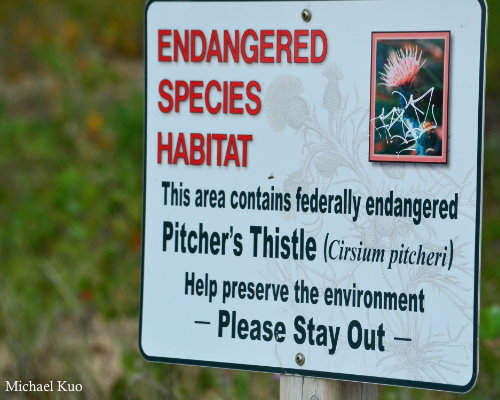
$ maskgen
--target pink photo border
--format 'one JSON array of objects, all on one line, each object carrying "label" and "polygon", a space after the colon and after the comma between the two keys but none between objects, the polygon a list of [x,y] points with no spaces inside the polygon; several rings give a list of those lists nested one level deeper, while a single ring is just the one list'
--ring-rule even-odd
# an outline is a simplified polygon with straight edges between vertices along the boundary
[{"label": "pink photo border", "polygon": [[[370,144],[369,159],[370,162],[379,162],[384,161],[410,163],[436,163],[447,164],[448,140],[448,108],[449,86],[449,70],[450,48],[450,31],[436,31],[434,32],[372,32],[371,85],[370,118],[369,142]],[[378,40],[417,39],[421,38],[432,39],[445,39],[445,45],[444,64],[443,87],[443,115],[442,128],[443,132],[442,155],[438,156],[392,155],[383,155],[375,154],[374,150],[375,144],[375,126],[372,122],[375,117],[376,83],[376,68],[377,44]]]}]

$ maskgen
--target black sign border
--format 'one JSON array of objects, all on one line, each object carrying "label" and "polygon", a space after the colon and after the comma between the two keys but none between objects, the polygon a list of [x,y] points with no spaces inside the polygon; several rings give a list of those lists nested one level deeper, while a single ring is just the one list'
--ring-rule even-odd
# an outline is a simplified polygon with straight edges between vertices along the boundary
[{"label": "black sign border", "polygon": [[[475,276],[474,288],[473,373],[470,381],[465,386],[426,382],[348,374],[324,372],[300,369],[288,369],[244,364],[240,364],[151,356],[145,353],[142,347],[142,333],[144,281],[145,219],[146,190],[147,130],[147,19],[149,6],[156,2],[213,2],[213,0],[148,0],[145,6],[144,21],[144,52],[145,68],[144,127],[143,212],[141,270],[141,291],[139,317],[139,323],[138,344],[140,352],[144,359],[151,362],[156,362],[209,367],[271,373],[285,374],[377,384],[463,393],[469,392],[475,385],[478,375],[479,341],[479,294],[481,243],[483,172],[484,107],[486,45],[487,23],[487,5],[485,0],[478,0],[482,11],[481,26],[479,82],[480,84],[478,104],[478,142],[477,165],[476,225],[475,246],[475,264],[474,268]],[[216,2],[249,2],[246,0],[219,0]],[[301,1],[299,0],[262,0],[263,2],[272,1]],[[332,0],[311,0],[315,2],[330,1]]]}]

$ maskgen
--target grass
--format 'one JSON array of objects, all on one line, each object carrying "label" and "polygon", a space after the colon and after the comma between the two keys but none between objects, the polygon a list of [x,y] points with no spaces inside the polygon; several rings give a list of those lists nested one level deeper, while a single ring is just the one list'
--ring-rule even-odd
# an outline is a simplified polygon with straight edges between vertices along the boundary
[{"label": "grass", "polygon": [[[41,382],[60,380],[83,383],[85,391],[74,398],[143,399],[279,399],[279,385],[272,375],[149,363],[143,360],[137,349],[137,319],[139,303],[142,200],[142,134],[143,124],[142,17],[144,2],[135,0],[26,0],[25,2],[0,2],[0,49],[4,62],[0,63],[0,248],[0,379]],[[380,386],[380,399],[500,399],[500,174],[500,122],[498,118],[500,93],[500,28],[490,23],[489,39],[487,132],[486,137],[482,267],[480,372],[478,385],[467,396]],[[490,2],[490,22],[500,19],[500,2]],[[58,398],[50,392],[45,398]]]}]

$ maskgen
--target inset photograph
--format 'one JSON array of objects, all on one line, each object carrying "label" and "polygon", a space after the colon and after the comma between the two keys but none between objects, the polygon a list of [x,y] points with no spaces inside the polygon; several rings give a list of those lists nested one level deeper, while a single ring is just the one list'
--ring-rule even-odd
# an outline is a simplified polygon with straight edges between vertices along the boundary
[{"label": "inset photograph", "polygon": [[444,32],[378,32],[372,34],[371,96],[370,115],[370,161],[399,162],[447,163],[448,125],[448,94],[450,39],[450,31]]}]

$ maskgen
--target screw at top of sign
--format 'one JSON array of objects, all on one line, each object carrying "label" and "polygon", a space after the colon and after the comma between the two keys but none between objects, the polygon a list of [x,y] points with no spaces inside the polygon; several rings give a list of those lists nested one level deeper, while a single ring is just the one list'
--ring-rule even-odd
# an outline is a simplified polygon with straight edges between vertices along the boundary
[{"label": "screw at top of sign", "polygon": [[312,15],[310,10],[306,9],[304,9],[301,14],[302,18],[305,22],[309,22],[311,19]]},{"label": "screw at top of sign", "polygon": [[304,365],[305,361],[305,356],[301,353],[300,352],[296,354],[295,358],[296,364],[300,366]]}]

